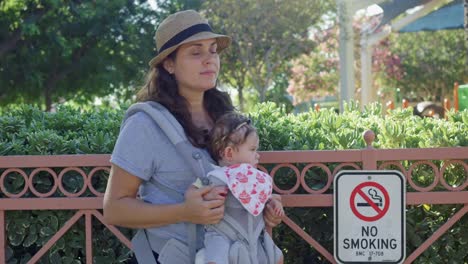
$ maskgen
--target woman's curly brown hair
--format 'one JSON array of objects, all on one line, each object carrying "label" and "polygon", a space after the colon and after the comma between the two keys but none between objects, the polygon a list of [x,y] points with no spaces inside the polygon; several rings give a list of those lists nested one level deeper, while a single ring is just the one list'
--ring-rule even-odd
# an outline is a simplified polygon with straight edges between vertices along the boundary
[{"label": "woman's curly brown hair", "polygon": [[[151,68],[147,76],[146,82],[142,89],[137,93],[137,102],[152,101],[160,103],[172,113],[182,126],[188,138],[195,147],[206,148],[209,140],[209,132],[200,128],[193,124],[188,102],[183,96],[179,94],[177,83],[173,75],[169,74],[161,64]],[[204,93],[204,106],[213,122],[217,121],[219,117],[226,113],[234,110],[232,102],[228,94],[219,90],[215,87]],[[167,57],[175,60],[176,50]]]}]

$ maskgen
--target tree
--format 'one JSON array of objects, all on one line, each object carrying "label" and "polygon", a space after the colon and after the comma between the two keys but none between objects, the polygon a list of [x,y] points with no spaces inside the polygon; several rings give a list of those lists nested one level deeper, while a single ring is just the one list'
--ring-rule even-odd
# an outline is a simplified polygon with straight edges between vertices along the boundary
[{"label": "tree", "polygon": [[251,81],[247,74],[248,70],[239,59],[238,55],[240,51],[239,43],[233,42],[231,46],[221,55],[222,62],[220,80],[224,83],[231,87],[236,88],[237,92],[237,98],[239,105],[239,110],[244,111],[245,109],[245,97],[244,93],[246,89],[244,88],[249,87]]},{"label": "tree", "polygon": [[260,103],[265,101],[267,89],[271,87],[276,74],[280,74],[286,64],[293,58],[304,52],[310,51],[314,44],[308,37],[310,27],[320,20],[323,14],[335,8],[333,1],[324,0],[320,1],[293,0],[289,1],[265,0],[254,1],[244,0],[206,0],[203,6],[206,15],[216,29],[229,35],[233,38],[233,46],[225,52],[224,64],[222,80],[238,88],[238,91],[241,97],[246,84],[252,85],[258,94]]},{"label": "tree", "polygon": [[[304,54],[293,61],[291,77],[287,91],[293,98],[293,104],[298,104],[316,98],[338,94],[339,74],[339,44],[338,42],[339,30],[338,24],[335,17],[330,16],[326,25],[326,29],[315,31],[312,37],[315,42],[319,43],[310,53]],[[391,51],[388,37],[373,47],[373,60],[372,71],[377,76],[384,76],[385,79],[393,79],[398,80],[402,78],[403,72],[400,59],[397,54]],[[363,26],[374,28],[380,21],[379,16],[373,16],[369,17],[365,16],[355,17],[353,21],[353,29],[357,37]],[[357,60],[355,64],[355,76],[358,87],[360,84],[360,61]],[[357,58],[360,58],[360,46],[359,42],[355,42],[354,52]],[[375,86],[380,78],[375,78]]]},{"label": "tree", "polygon": [[0,3],[0,104],[4,105],[13,102],[37,103],[45,106],[45,110],[50,110],[53,102],[57,102],[61,97],[65,100],[73,99],[90,100],[95,96],[107,95],[116,89],[134,85],[141,79],[143,71],[147,69],[147,63],[154,54],[154,41],[151,35],[155,33],[152,21],[156,16],[151,13],[148,5],[126,0],[79,1],[51,0],[27,0],[21,1],[5,0]]},{"label": "tree", "polygon": [[315,32],[313,36],[315,41],[319,43],[310,53],[302,55],[293,61],[293,65],[291,69],[291,76],[287,91],[293,98],[294,105],[307,101],[315,97],[319,97],[336,94],[339,81],[339,66],[338,43],[338,26],[336,25],[324,30]]},{"label": "tree", "polygon": [[194,10],[199,10],[202,4],[202,0],[155,0],[156,5],[158,10],[159,16],[163,19],[173,13],[183,10],[193,9]]},{"label": "tree", "polygon": [[[443,30],[431,32],[421,32],[394,34],[389,38],[391,52],[397,55],[403,71],[401,78],[394,78],[386,73],[379,76],[382,85],[400,88],[402,95],[406,97],[411,96],[419,100],[428,100],[440,102],[446,97],[450,96],[453,87],[453,83],[457,81],[461,83],[468,81],[468,70],[466,66],[466,50],[464,30]],[[390,62],[385,68],[392,68],[392,62]]]}]

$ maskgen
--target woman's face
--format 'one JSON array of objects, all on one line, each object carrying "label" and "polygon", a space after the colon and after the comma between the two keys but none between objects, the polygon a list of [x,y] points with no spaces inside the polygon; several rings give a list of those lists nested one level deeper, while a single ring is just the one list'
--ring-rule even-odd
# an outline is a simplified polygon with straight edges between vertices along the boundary
[{"label": "woman's face", "polygon": [[219,56],[217,52],[217,44],[216,39],[209,39],[205,40],[194,41],[181,45],[178,49],[174,60],[168,59],[164,62],[164,66],[168,72],[174,74],[177,81],[180,93],[183,94],[197,92],[203,92],[216,86],[216,82],[220,67]]}]

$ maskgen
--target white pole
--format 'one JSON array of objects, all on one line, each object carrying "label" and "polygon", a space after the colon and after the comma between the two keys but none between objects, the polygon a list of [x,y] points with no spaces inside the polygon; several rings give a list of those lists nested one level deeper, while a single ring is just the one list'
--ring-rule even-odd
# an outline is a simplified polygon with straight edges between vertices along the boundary
[{"label": "white pole", "polygon": [[360,41],[361,51],[361,108],[362,108],[369,103],[376,100],[376,95],[374,95],[372,89],[371,90],[372,84],[372,50],[371,52],[372,46],[368,44],[368,35],[364,33],[361,37],[361,43]]},{"label": "white pole", "polygon": [[465,38],[465,44],[466,50],[467,52],[465,58],[466,56],[466,65],[468,65],[468,0],[465,0],[464,3],[464,20]]},{"label": "white pole", "polygon": [[390,34],[391,30],[389,26],[384,26],[384,28],[379,32],[375,34],[370,34],[364,31],[361,36],[360,47],[361,45],[361,108],[370,103],[377,101],[377,89],[372,86],[372,58],[373,54],[372,50],[373,46],[386,37]]},{"label": "white pole", "polygon": [[361,47],[361,107],[371,102],[377,101],[377,88],[372,86],[372,49],[373,45],[377,44],[383,39],[387,37],[393,31],[397,31],[419,18],[426,15],[437,7],[445,3],[447,0],[433,0],[426,4],[419,10],[409,15],[407,15],[395,21],[390,23],[390,26],[385,26],[382,30],[377,33],[371,33],[363,32],[360,43]]},{"label": "white pole", "polygon": [[348,102],[353,98],[355,88],[354,71],[354,54],[353,50],[354,44],[354,39],[352,25],[352,19],[353,13],[348,5],[346,0],[337,0],[337,3],[339,19],[340,36],[339,37],[340,81],[340,110],[343,111],[343,104],[345,101]]}]

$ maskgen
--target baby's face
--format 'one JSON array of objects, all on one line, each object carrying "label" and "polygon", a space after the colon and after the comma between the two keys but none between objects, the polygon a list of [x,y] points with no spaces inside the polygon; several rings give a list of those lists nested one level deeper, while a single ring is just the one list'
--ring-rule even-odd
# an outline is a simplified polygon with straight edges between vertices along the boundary
[{"label": "baby's face", "polygon": [[236,163],[247,163],[256,166],[258,163],[260,156],[257,151],[259,146],[259,139],[257,133],[251,133],[247,138],[245,142],[237,147],[237,149],[234,149],[233,156],[233,161]]}]

